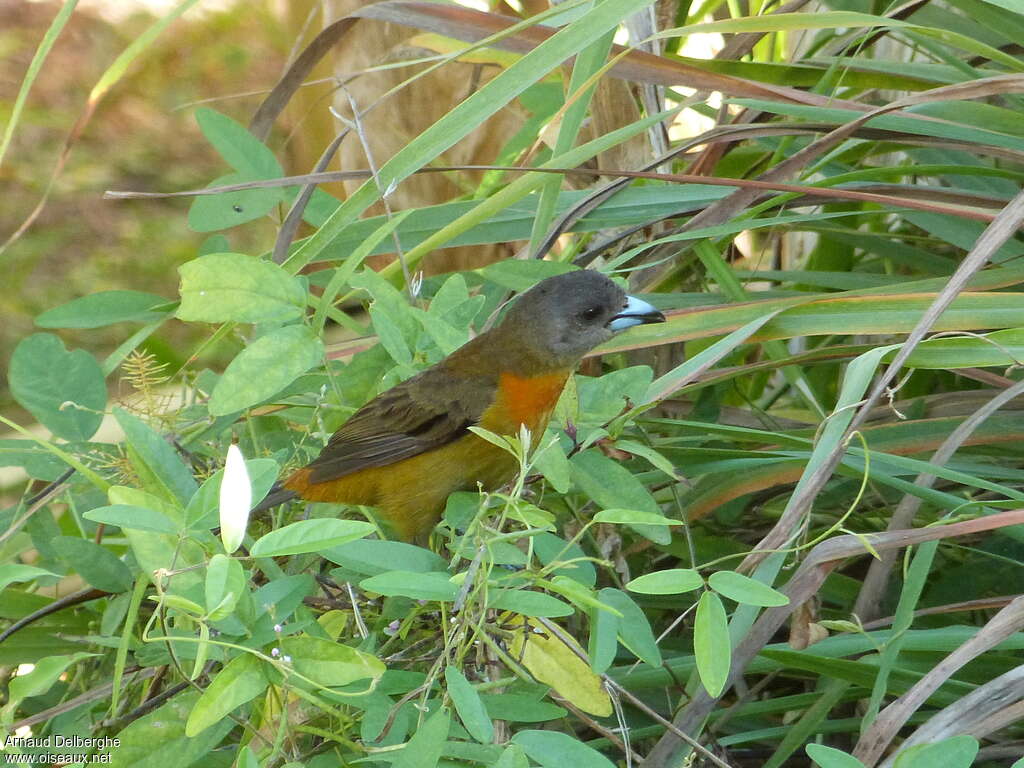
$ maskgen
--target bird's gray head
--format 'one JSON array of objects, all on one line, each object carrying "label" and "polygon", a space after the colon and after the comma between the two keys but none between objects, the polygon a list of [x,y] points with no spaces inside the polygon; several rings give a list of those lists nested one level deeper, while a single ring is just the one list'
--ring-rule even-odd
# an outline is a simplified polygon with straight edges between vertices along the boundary
[{"label": "bird's gray head", "polygon": [[502,323],[502,330],[514,331],[519,337],[517,346],[535,354],[552,367],[572,367],[590,350],[609,339],[616,333],[632,326],[647,323],[664,322],[664,316],[650,304],[628,295],[610,279],[595,271],[580,270],[545,279],[516,299]]}]

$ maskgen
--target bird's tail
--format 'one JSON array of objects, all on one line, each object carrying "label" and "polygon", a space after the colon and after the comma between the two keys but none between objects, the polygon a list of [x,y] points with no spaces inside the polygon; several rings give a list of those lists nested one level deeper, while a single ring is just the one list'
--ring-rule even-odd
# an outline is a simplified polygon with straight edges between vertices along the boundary
[{"label": "bird's tail", "polygon": [[263,500],[253,507],[250,514],[255,514],[287,502],[297,498],[297,494],[286,488],[280,483],[275,483]]}]

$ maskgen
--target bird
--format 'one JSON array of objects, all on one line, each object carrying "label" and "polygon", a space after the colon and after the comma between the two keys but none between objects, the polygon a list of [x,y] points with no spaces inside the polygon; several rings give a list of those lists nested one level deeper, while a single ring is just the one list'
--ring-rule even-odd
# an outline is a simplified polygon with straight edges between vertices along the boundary
[{"label": "bird", "polygon": [[288,476],[253,511],[259,511],[298,498],[308,501],[376,507],[375,517],[389,533],[406,542],[422,542],[440,520],[449,493],[462,490],[496,490],[514,478],[519,466],[514,456],[468,429],[473,425],[503,435],[518,435],[525,426],[536,443],[543,434],[567,380],[585,354],[620,331],[642,324],[664,322],[665,316],[648,302],[626,294],[615,282],[595,270],[576,270],[544,279],[512,300],[500,323],[473,338],[434,365],[378,395],[360,408],[335,432],[317,458]]}]

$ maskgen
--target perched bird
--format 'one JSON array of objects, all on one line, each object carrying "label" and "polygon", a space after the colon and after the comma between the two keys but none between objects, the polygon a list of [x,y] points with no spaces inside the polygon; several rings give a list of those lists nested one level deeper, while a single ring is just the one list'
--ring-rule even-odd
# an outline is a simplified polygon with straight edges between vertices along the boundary
[{"label": "perched bird", "polygon": [[292,474],[256,508],[261,510],[297,497],[307,500],[376,507],[382,520],[404,541],[424,537],[438,522],[449,494],[458,490],[496,489],[513,478],[518,467],[514,457],[467,429],[476,425],[498,434],[517,435],[524,424],[537,439],[543,432],[568,378],[585,353],[624,329],[640,324],[662,322],[666,318],[650,304],[628,295],[608,278],[594,271],[576,271],[545,279],[513,301],[500,324],[473,339],[430,368],[378,395],[353,414],[312,462]]}]

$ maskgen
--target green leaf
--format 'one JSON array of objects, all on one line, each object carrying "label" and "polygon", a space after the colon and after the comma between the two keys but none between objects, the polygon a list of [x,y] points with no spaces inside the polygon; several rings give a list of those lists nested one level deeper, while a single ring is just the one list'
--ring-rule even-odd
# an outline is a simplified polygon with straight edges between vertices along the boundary
[{"label": "green leaf", "polygon": [[389,570],[390,564],[401,563],[405,571],[420,573],[436,571],[444,572],[447,568],[447,562],[430,550],[402,542],[362,539],[321,551],[322,556],[334,563],[356,573],[372,576],[384,573]]},{"label": "green leaf", "polygon": [[526,590],[503,590],[494,590],[488,597],[488,606],[500,610],[507,610],[528,616],[553,618],[572,615],[574,611],[572,606],[554,597],[541,592]]},{"label": "green leaf", "polygon": [[0,439],[0,466],[22,467],[31,477],[48,481],[54,480],[61,475],[67,466],[53,453],[35,441],[19,439]]},{"label": "green leaf", "polygon": [[131,572],[125,563],[107,549],[91,541],[77,537],[61,536],[52,540],[53,545],[60,557],[80,574],[85,581],[95,588],[113,593],[124,592],[131,588],[134,582]]},{"label": "green leaf", "polygon": [[302,317],[306,302],[306,292],[300,281],[273,262],[237,253],[216,253],[197,258],[179,267],[181,304],[176,313],[180,320],[201,322],[282,323]]},{"label": "green leaf", "polygon": [[536,698],[521,694],[483,694],[481,696],[490,718],[515,722],[542,722],[558,719],[566,715],[566,709],[546,701],[541,701]]},{"label": "green leaf", "polygon": [[450,728],[450,717],[446,711],[440,709],[429,717],[417,731],[405,746],[392,764],[392,768],[436,768],[441,758],[444,745],[447,739]]},{"label": "green leaf", "polygon": [[4,708],[13,711],[24,698],[39,696],[47,692],[56,683],[69,667],[81,660],[95,656],[90,653],[76,653],[72,655],[56,655],[41,659],[36,663],[34,669],[23,675],[18,675],[11,680],[9,686],[9,697]]},{"label": "green leaf", "polygon": [[[196,119],[205,137],[236,172],[214,180],[211,187],[279,177],[283,175],[283,170],[270,149],[251,134],[243,125],[220,113],[208,108],[201,108],[196,111]],[[281,188],[243,190],[195,198],[188,213],[188,225],[195,231],[206,232],[232,227],[263,216],[289,196],[288,190]]]},{"label": "green leaf", "polygon": [[302,520],[268,533],[255,542],[251,549],[251,554],[255,557],[268,557],[313,552],[337,546],[367,536],[376,530],[372,524],[364,521],[344,520],[329,518]]},{"label": "green leaf", "polygon": [[458,593],[458,588],[450,581],[448,573],[418,573],[406,571],[388,571],[388,572],[365,579],[359,583],[362,589],[387,596],[403,596],[419,600],[433,600],[445,602],[454,602]]},{"label": "green leaf", "polygon": [[58,577],[59,575],[47,570],[33,566],[14,563],[0,565],[0,592],[12,583],[20,583],[34,580],[41,577]]},{"label": "green leaf", "polygon": [[785,595],[771,587],[751,578],[732,571],[717,571],[710,576],[708,580],[709,586],[718,593],[739,603],[765,607],[783,606],[789,604],[789,598]]},{"label": "green leaf", "polygon": [[610,667],[614,661],[618,651],[618,635],[620,627],[620,617],[610,611],[597,607],[589,607],[590,631],[588,639],[588,656],[592,670],[597,674],[604,674]]},{"label": "green leaf", "polygon": [[35,318],[36,326],[44,328],[63,328],[90,329],[102,327],[120,322],[151,322],[159,319],[167,313],[155,309],[169,304],[169,300],[157,295],[138,291],[126,290],[97,292],[74,300],[44,312]]},{"label": "green leaf", "polygon": [[587,555],[579,545],[575,543],[570,544],[563,539],[553,534],[544,532],[533,537],[534,551],[540,561],[545,567],[557,562],[575,561],[570,564],[552,569],[552,576],[566,576],[592,589],[596,583],[597,574],[593,563],[583,560]]},{"label": "green leaf", "polygon": [[279,392],[308,370],[322,361],[324,352],[323,342],[304,325],[292,325],[276,330],[261,337],[242,351],[229,365],[213,389],[209,402],[209,412],[216,417],[234,413],[260,403]]},{"label": "green leaf", "polygon": [[629,582],[626,587],[629,591],[644,594],[677,594],[697,589],[703,586],[704,582],[699,573],[691,569],[669,569],[645,574]]},{"label": "green leaf", "polygon": [[[229,228],[263,217],[286,199],[282,188],[252,188],[225,193],[201,195],[194,198],[187,216],[188,227],[195,232],[212,232]],[[245,173],[233,173],[216,178],[207,186],[214,187],[245,183],[261,179]]]},{"label": "green leaf", "polygon": [[[575,484],[601,508],[610,509],[630,509],[643,511],[661,517],[661,510],[645,486],[622,465],[606,456],[597,449],[587,449],[570,459]],[[671,535],[664,526],[630,525],[633,529],[655,543],[666,544],[671,541]]]},{"label": "green leaf", "polygon": [[448,693],[463,724],[472,737],[481,743],[486,744],[493,742],[494,732],[493,724],[476,689],[472,686],[460,670],[450,665],[445,668],[445,680]]},{"label": "green leaf", "polygon": [[291,657],[291,663],[298,672],[320,684],[329,687],[344,686],[359,680],[378,679],[384,674],[386,668],[382,662],[374,656],[352,647],[318,637],[299,636],[284,638],[281,643],[281,651]]},{"label": "green leaf", "polygon": [[223,158],[234,170],[259,178],[275,178],[283,175],[283,169],[270,149],[249,132],[244,126],[226,115],[207,107],[199,107],[195,113],[195,118],[204,136]]},{"label": "green leaf", "polygon": [[[216,683],[216,678],[201,696],[193,691],[186,691],[174,697],[160,708],[136,720],[117,734],[120,744],[111,750],[111,764],[118,768],[185,768],[206,763],[211,752],[237,724],[226,716],[228,710],[221,716],[214,716],[211,711],[218,695],[229,698],[239,696],[243,691],[235,690],[223,683],[217,686],[211,696],[210,690]],[[244,676],[240,681],[247,691],[253,691],[246,701],[260,694],[267,684],[264,679],[261,684],[256,679],[257,671],[251,680]],[[197,736],[189,737],[186,732],[188,722],[203,715],[204,727],[196,730]]]},{"label": "green leaf", "polygon": [[112,412],[125,434],[126,441],[134,453],[130,456],[137,471],[145,478],[151,478],[168,493],[168,499],[173,499],[182,505],[186,503],[196,491],[197,487],[194,477],[172,446],[161,436],[141,420],[126,410],[118,407]]},{"label": "green leaf", "polygon": [[237,560],[222,554],[215,554],[208,563],[205,584],[205,601],[209,619],[213,621],[219,621],[231,614],[246,588],[246,578],[241,563]]},{"label": "green leaf", "polygon": [[529,762],[522,748],[514,744],[509,744],[503,751],[498,760],[493,763],[491,768],[529,768]]},{"label": "green leaf", "polygon": [[979,750],[979,743],[973,736],[963,734],[932,743],[912,746],[900,752],[895,760],[894,768],[968,768],[973,764]]},{"label": "green leaf", "polygon": [[158,533],[176,534],[179,530],[179,526],[159,511],[149,508],[124,504],[116,504],[95,508],[84,513],[83,517],[88,520],[114,526]]},{"label": "green leaf", "polygon": [[671,519],[659,514],[644,511],[623,509],[607,509],[599,511],[593,518],[594,522],[603,523],[638,525],[642,524],[660,526],[682,525],[680,521]]},{"label": "green leaf", "polygon": [[715,698],[722,693],[728,678],[731,662],[731,644],[725,610],[720,599],[714,592],[705,591],[699,600],[694,623],[694,648],[697,670],[702,683],[709,694]]},{"label": "green leaf", "polygon": [[838,749],[817,744],[810,744],[805,747],[807,753],[820,768],[864,768],[864,764],[854,757]]},{"label": "green leaf", "polygon": [[[636,656],[651,666],[658,667],[662,665],[662,656],[652,629],[644,612],[626,593],[614,588],[604,588],[597,594],[600,601],[619,611],[622,615],[617,624],[617,630],[619,641]],[[606,610],[601,614],[610,614]]]},{"label": "green leaf", "polygon": [[222,721],[234,710],[263,693],[269,684],[262,661],[252,654],[243,653],[226,664],[212,680],[189,714],[185,727],[185,735],[191,737],[198,735],[211,726]]},{"label": "green leaf", "polygon": [[36,333],[22,340],[16,347],[9,363],[8,379],[12,396],[41,423],[57,436],[72,441],[84,441],[92,437],[100,426],[107,400],[107,392],[102,369],[94,357],[84,350],[68,351],[61,340],[52,334]]},{"label": "green leaf", "polygon": [[613,768],[614,764],[600,753],[573,737],[557,731],[525,730],[517,733],[511,738],[512,743],[521,746],[530,758],[542,768],[565,768],[569,766],[576,768]]}]

